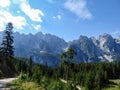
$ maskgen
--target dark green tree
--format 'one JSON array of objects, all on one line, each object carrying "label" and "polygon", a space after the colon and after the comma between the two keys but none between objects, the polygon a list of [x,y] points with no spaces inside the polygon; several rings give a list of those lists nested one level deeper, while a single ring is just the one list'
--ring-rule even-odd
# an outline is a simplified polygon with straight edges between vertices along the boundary
[{"label": "dark green tree", "polygon": [[30,79],[32,76],[32,68],[33,64],[32,57],[31,55],[28,63],[28,72]]},{"label": "dark green tree", "polygon": [[1,46],[2,44],[1,51],[3,55],[2,54],[3,58],[2,56],[3,67],[6,69],[3,70],[6,74],[5,78],[6,77],[10,77],[14,76],[17,72],[13,63],[14,59],[14,46],[13,45],[14,41],[13,38],[14,40],[13,33],[13,26],[11,22],[9,22],[6,26],[5,30],[4,30],[2,43]]},{"label": "dark green tree", "polygon": [[5,55],[6,59],[8,59],[8,57],[11,58],[14,56],[14,48],[13,44],[14,42],[13,37],[14,39],[13,34],[13,25],[10,21],[7,25],[5,31],[4,29],[4,34],[2,44],[2,50]]},{"label": "dark green tree", "polygon": [[42,74],[40,70],[40,66],[39,65],[35,65],[32,69],[33,74],[32,77],[33,81],[39,84],[40,84],[42,76]]},{"label": "dark green tree", "polygon": [[22,68],[22,64],[21,66],[22,61],[20,60],[19,59],[18,66],[18,71],[21,72]]},{"label": "dark green tree", "polygon": [[62,53],[61,55],[61,59],[68,62],[73,59],[74,55],[76,54],[74,50],[72,48],[68,48],[68,50],[67,51]]},{"label": "dark green tree", "polygon": [[61,56],[61,58],[64,62],[65,60],[66,73],[66,80],[68,80],[68,76],[69,72],[68,67],[69,69],[69,61],[71,61],[76,53],[75,52],[72,48],[68,48],[68,50],[67,51],[62,53]]},{"label": "dark green tree", "polygon": [[2,59],[3,55],[2,50],[0,47],[0,63],[2,63]]},{"label": "dark green tree", "polygon": [[85,89],[86,90],[94,90],[95,86],[94,88],[94,76],[95,76],[93,72],[88,72],[88,74],[86,74]]}]

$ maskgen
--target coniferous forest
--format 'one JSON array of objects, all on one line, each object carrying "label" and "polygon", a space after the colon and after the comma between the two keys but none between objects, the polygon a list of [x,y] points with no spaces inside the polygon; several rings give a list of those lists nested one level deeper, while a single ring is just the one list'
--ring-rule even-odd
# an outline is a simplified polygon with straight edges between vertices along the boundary
[{"label": "coniferous forest", "polygon": [[[14,49],[15,49],[13,44],[14,42],[13,32],[12,30],[13,28],[12,23],[8,23],[5,30],[4,29],[3,41],[0,48],[0,78],[5,78],[19,76],[19,78],[16,83],[18,82],[22,83],[27,82],[32,82],[42,88],[36,90],[101,90],[108,87],[111,87],[110,84],[116,84],[110,81],[113,80],[120,79],[120,62],[105,62],[93,63],[95,62],[87,63],[73,63],[72,61],[74,57],[77,53],[73,49],[69,47],[68,50],[62,53],[61,53],[60,57],[61,61],[58,66],[54,67],[51,67],[46,64],[45,65],[34,63],[31,56],[28,59],[23,57],[15,57],[14,54]],[[26,90],[20,87],[19,87],[15,89],[18,90]],[[118,90],[120,90],[120,83],[118,83],[117,86]],[[31,89],[26,89],[29,90],[33,90]]]}]

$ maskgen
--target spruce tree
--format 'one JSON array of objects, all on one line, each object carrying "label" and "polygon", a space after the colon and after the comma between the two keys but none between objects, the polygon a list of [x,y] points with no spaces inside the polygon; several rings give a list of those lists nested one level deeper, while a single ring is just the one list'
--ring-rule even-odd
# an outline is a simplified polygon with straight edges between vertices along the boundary
[{"label": "spruce tree", "polygon": [[30,79],[32,76],[32,69],[33,63],[31,55],[28,63],[28,72]]},{"label": "spruce tree", "polygon": [[17,73],[15,67],[13,63],[14,59],[14,46],[13,45],[14,41],[13,38],[14,40],[13,33],[13,25],[10,21],[6,26],[6,27],[3,33],[3,38],[2,42],[1,46],[2,44],[2,49],[1,50],[3,54],[3,60],[2,58],[3,65],[5,69],[4,72],[5,70],[6,76],[7,77],[12,77]]},{"label": "spruce tree", "polygon": [[68,76],[69,72],[68,67],[69,69],[69,61],[70,61],[75,57],[73,56],[77,53],[71,48],[67,48],[69,49],[67,51],[62,53],[61,55],[61,59],[64,60],[66,65],[65,64],[66,70],[66,79],[68,82]]},{"label": "spruce tree", "polygon": [[13,30],[12,32],[13,28],[13,25],[10,21],[7,25],[5,31],[4,29],[4,34],[2,44],[2,50],[5,55],[6,58],[9,58],[7,57],[12,58],[14,55],[14,49],[13,44],[14,42],[13,37],[14,39],[13,34]]}]

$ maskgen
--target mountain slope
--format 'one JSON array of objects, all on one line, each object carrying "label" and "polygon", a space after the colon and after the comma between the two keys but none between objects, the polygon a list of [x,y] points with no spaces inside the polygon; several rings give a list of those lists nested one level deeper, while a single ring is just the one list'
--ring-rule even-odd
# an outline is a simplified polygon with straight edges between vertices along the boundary
[{"label": "mountain slope", "polygon": [[[93,38],[89,38],[85,36],[79,36],[81,37],[77,40],[75,40],[71,43],[71,47],[73,47],[78,54],[77,56],[81,56],[77,59],[80,59],[80,61],[89,62],[104,61],[109,62],[117,60],[119,60],[120,56],[120,43],[116,42],[116,38],[115,40],[111,35],[107,34],[102,34],[104,35],[101,35],[97,38],[91,37]],[[118,42],[118,39],[117,40]]]},{"label": "mountain slope", "polygon": [[63,52],[64,48],[67,47],[67,43],[64,40],[57,37],[53,35],[49,34],[43,34],[40,32],[38,33],[34,34],[36,35],[28,34],[28,35],[16,33],[14,34],[14,38],[15,44],[14,42],[15,48],[15,55],[17,56],[21,56],[28,57],[33,56],[34,61],[38,63],[46,64],[46,63],[50,65],[54,65],[53,64],[55,65],[59,63],[59,59],[58,54],[61,54],[59,53]]},{"label": "mountain slope", "polygon": [[79,61],[85,62],[89,62],[94,61],[95,62],[99,60],[97,56],[98,56],[97,53],[98,53],[98,49],[97,48],[92,41],[92,40],[85,36],[79,36],[81,37],[77,40],[72,41],[70,44],[71,47],[75,50],[77,54],[77,58],[75,58]]},{"label": "mountain slope", "polygon": [[[75,62],[98,62],[102,61],[109,62],[119,60],[120,56],[120,37],[116,38],[113,38],[111,35],[107,34],[100,35],[98,38],[93,37],[89,38],[86,36],[80,36],[79,39],[71,41],[72,42],[66,42],[62,39],[56,36],[49,34],[44,34],[40,32],[35,34],[36,35],[30,34],[21,34],[17,32],[15,34],[14,32],[14,37],[15,55],[17,56],[28,57],[32,56],[34,61],[38,63],[46,64],[46,63],[51,66],[56,65],[60,62],[60,55],[68,46],[73,48],[77,53],[77,54],[74,59]],[[0,38],[2,38],[1,32],[0,34]],[[1,41],[3,39],[0,39],[0,43]]]}]

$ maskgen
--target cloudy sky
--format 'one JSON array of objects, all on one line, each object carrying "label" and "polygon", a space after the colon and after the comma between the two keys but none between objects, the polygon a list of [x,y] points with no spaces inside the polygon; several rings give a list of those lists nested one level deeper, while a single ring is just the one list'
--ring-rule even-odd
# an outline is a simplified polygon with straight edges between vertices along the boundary
[{"label": "cloudy sky", "polygon": [[120,0],[0,0],[0,31],[3,31],[7,22],[12,22],[14,26],[14,31],[20,32],[23,33],[34,33],[38,32],[49,33],[53,34],[65,39],[67,41],[79,38],[80,35],[85,35],[89,37],[93,36],[97,36],[101,34],[106,33],[110,34],[115,37],[118,36],[120,36]]}]

